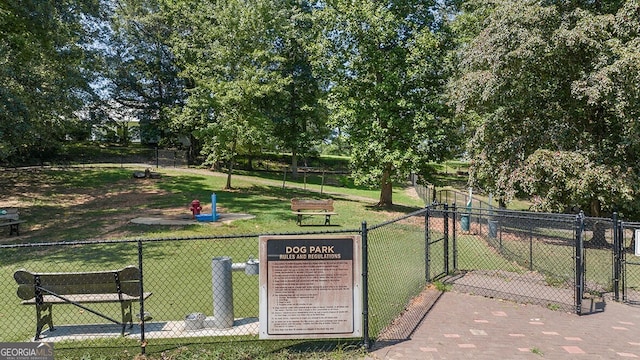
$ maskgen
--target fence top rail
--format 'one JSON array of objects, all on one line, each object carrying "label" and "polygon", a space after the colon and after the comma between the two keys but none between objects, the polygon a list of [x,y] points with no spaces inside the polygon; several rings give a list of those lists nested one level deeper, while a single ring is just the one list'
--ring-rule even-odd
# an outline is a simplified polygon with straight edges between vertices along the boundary
[{"label": "fence top rail", "polygon": [[185,241],[212,240],[219,240],[245,238],[256,238],[262,236],[272,236],[311,235],[331,234],[340,233],[361,233],[362,229],[339,229],[335,230],[312,231],[300,232],[281,232],[265,233],[243,234],[215,235],[211,235],[184,237],[171,237],[149,238],[117,239],[96,239],[73,241],[43,242],[8,244],[0,244],[0,249],[25,248],[65,246],[90,245],[93,244],[119,244],[145,242]]},{"label": "fence top rail", "polygon": [[386,221],[382,223],[371,226],[366,229],[368,230],[372,230],[401,221],[414,216],[423,215],[428,211],[428,208],[423,208],[410,213],[391,220]]},{"label": "fence top rail", "polygon": [[[467,207],[457,207],[452,206],[448,208],[448,210],[443,209],[439,203],[438,206],[429,206],[432,211],[440,212],[447,211],[451,212],[455,211],[461,213],[468,213],[472,215],[483,216],[495,216],[505,218],[507,217],[512,218],[525,218],[535,220],[562,221],[575,221],[577,215],[573,214],[538,213],[537,212],[510,210],[495,208],[471,208],[469,212]],[[604,218],[600,220],[612,220],[610,219]],[[597,218],[588,218],[592,220]]]}]

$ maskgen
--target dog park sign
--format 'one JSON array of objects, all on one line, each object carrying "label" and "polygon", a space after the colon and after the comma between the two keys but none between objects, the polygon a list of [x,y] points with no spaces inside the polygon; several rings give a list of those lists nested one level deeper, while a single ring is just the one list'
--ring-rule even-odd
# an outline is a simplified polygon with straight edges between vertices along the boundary
[{"label": "dog park sign", "polygon": [[360,235],[314,236],[261,236],[259,240],[260,244],[260,274],[259,278],[260,294],[260,338],[267,339],[334,338],[362,337],[362,293],[361,240]]}]

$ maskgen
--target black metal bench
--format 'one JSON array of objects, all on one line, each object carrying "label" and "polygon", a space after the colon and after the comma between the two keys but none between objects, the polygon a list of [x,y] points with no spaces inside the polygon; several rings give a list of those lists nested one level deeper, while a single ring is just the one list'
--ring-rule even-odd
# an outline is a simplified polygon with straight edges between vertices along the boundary
[{"label": "black metal bench", "polygon": [[18,208],[2,208],[0,211],[0,227],[9,226],[10,230],[9,234],[10,236],[14,234],[19,235],[19,224],[26,222],[19,219],[19,212]]},{"label": "black metal bench", "polygon": [[[140,270],[133,266],[129,266],[119,270],[88,272],[51,273],[36,273],[21,269],[14,272],[14,277],[18,285],[17,295],[22,300],[21,305],[35,305],[36,311],[36,332],[34,340],[38,340],[45,325],[48,325],[50,331],[54,331],[52,309],[53,304],[72,304],[116,324],[121,325],[123,336],[127,324],[133,327],[132,310],[132,303],[142,301],[152,295],[149,291],[141,295]],[[121,307],[121,322],[83,305],[92,303],[119,303]]]}]

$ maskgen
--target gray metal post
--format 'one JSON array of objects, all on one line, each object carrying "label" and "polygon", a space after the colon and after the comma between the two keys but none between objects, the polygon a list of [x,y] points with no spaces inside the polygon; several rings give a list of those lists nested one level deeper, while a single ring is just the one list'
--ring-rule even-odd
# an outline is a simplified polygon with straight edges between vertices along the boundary
[{"label": "gray metal post", "polygon": [[234,318],[233,299],[232,276],[232,262],[230,257],[217,257],[212,259],[212,278],[213,300],[214,318],[212,324],[214,328],[220,329],[233,327]]}]

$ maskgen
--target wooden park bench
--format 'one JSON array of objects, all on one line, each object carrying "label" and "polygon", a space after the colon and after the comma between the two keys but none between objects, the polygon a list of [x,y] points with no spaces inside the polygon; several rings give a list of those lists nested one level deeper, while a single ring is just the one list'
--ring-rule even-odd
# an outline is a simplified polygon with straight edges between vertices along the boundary
[{"label": "wooden park bench", "polygon": [[295,198],[291,200],[291,209],[293,214],[297,215],[297,224],[301,226],[303,216],[317,216],[315,215],[325,216],[325,221],[324,225],[330,225],[330,219],[331,215],[338,215],[334,212],[333,199],[322,200],[308,199],[299,199]]},{"label": "wooden park bench", "polygon": [[19,219],[19,212],[18,208],[0,208],[0,227],[9,226],[10,230],[9,234],[10,236],[14,234],[19,235],[19,224],[26,222]]},{"label": "wooden park bench", "polygon": [[[52,309],[53,304],[71,304],[121,326],[123,336],[127,323],[132,327],[132,302],[141,302],[140,291],[140,270],[132,265],[119,270],[90,272],[48,273],[35,273],[22,269],[16,271],[13,276],[18,284],[17,296],[22,300],[21,305],[35,305],[36,311],[36,331],[34,340],[38,340],[45,325],[48,325],[50,331],[54,331]],[[81,304],[97,304],[100,303],[120,303],[121,311],[121,322]],[[142,297],[142,301],[153,294],[149,292],[145,292]]]}]

